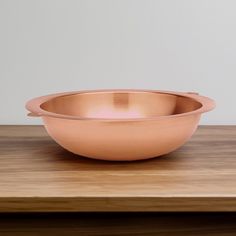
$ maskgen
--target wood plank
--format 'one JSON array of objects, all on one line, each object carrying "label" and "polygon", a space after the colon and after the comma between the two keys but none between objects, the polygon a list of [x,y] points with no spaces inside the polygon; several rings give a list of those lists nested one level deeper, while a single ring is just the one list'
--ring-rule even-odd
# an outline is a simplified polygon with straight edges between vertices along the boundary
[{"label": "wood plank", "polygon": [[56,144],[46,133],[42,126],[0,126],[0,212],[37,212],[46,211],[50,212],[67,211],[199,211],[236,211],[236,126],[204,126],[200,127],[190,141],[181,148],[174,152],[165,156],[144,161],[130,162],[114,162],[98,161],[75,155],[66,151]]}]

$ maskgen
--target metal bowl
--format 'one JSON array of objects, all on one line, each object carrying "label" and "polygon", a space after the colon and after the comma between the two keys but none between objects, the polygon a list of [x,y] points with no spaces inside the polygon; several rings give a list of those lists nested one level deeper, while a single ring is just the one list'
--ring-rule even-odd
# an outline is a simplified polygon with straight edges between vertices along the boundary
[{"label": "metal bowl", "polygon": [[188,93],[148,90],[97,90],[95,91],[84,91],[61,93],[35,98],[26,103],[26,108],[31,112],[29,116],[38,116],[42,117],[46,129],[49,135],[60,145],[71,152],[81,155],[97,159],[117,161],[126,161],[146,159],[163,155],[173,151],[185,143],[192,135],[196,129],[202,113],[212,110],[215,106],[214,101],[209,98],[201,96],[196,93]]}]

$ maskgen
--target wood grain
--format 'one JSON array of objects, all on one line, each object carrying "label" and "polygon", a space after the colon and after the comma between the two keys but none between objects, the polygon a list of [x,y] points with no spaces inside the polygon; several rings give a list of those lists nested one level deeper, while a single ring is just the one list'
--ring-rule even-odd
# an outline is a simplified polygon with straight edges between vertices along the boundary
[{"label": "wood grain", "polygon": [[42,126],[0,126],[0,212],[26,212],[91,211],[213,211],[236,211],[236,126],[204,126],[200,127],[190,141],[177,151],[165,156],[144,161],[132,162],[115,162],[97,161],[69,153],[56,144],[46,133]]}]

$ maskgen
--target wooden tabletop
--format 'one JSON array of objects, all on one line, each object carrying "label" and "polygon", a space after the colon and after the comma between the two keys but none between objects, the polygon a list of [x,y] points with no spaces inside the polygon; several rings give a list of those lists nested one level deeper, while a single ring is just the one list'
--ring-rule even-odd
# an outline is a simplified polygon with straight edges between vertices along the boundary
[{"label": "wooden tabletop", "polygon": [[56,144],[46,133],[42,126],[0,126],[0,212],[58,212],[83,211],[87,212],[96,211],[158,211],[162,212],[169,211],[236,211],[236,126],[201,126],[189,142],[177,151],[165,156],[144,161],[130,162],[114,162],[98,161],[78,156],[68,152]]}]

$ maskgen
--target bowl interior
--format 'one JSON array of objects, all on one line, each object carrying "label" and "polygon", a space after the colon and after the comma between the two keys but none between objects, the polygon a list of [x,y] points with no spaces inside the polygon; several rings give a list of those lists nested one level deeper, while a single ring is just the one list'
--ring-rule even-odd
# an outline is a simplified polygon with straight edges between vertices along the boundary
[{"label": "bowl interior", "polygon": [[201,104],[193,99],[187,97],[157,92],[149,92],[139,91],[135,92],[117,91],[111,92],[85,92],[69,95],[59,96],[41,104],[41,108],[47,111],[59,114],[74,116],[85,118],[118,118],[122,119],[129,118],[148,118],[158,116],[166,116],[194,111],[202,106]]}]

